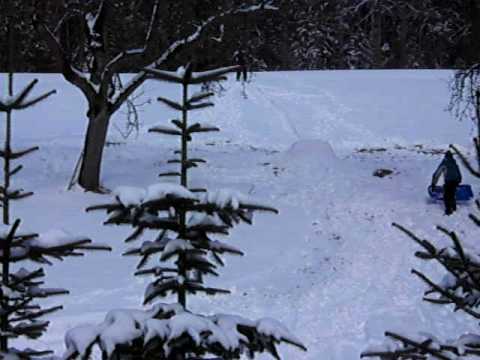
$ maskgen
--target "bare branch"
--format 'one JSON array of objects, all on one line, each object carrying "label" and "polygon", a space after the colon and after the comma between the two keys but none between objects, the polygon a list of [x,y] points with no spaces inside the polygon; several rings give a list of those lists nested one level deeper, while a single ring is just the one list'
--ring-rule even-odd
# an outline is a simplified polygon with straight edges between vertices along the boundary
[{"label": "bare branch", "polygon": [[108,87],[114,74],[119,70],[122,64],[126,61],[131,61],[135,57],[141,56],[145,56],[152,44],[152,37],[153,29],[156,23],[158,18],[159,4],[159,0],[156,0],[153,6],[152,14],[147,31],[143,48],[127,50],[120,53],[107,63],[103,72],[102,77],[102,82],[101,86],[100,93],[107,97]]},{"label": "bare branch", "polygon": [[45,32],[47,41],[50,47],[56,54],[56,58],[60,61],[60,65],[62,74],[66,80],[80,89],[84,94],[90,104],[92,103],[96,95],[95,90],[88,80],[83,76],[79,70],[75,69],[73,65],[70,62],[59,40],[51,30],[44,23],[38,24],[37,28],[41,28]]},{"label": "bare branch", "polygon": [[457,308],[462,310],[476,319],[480,319],[480,313],[477,312],[470,309],[463,299],[445,290],[436,284],[423,274],[413,269],[412,273],[416,275],[432,288],[432,289],[451,301],[451,303],[455,304]]},{"label": "bare branch", "polygon": [[[207,28],[221,18],[239,13],[245,13],[254,12],[260,10],[276,10],[271,1],[263,1],[259,4],[248,6],[242,6],[230,9],[219,14],[210,17],[197,26],[196,30],[184,39],[176,41],[169,46],[158,59],[146,67],[149,69],[156,69],[162,66],[170,57],[174,53],[187,45],[192,43],[199,39],[200,37]],[[128,83],[124,90],[115,97],[112,102],[112,112],[116,111],[128,98],[148,77],[147,71],[141,71]]]},{"label": "bare branch", "polygon": [[458,156],[463,164],[472,175],[480,178],[480,171],[475,170],[469,161],[466,157],[455,145],[451,144],[450,147]]}]

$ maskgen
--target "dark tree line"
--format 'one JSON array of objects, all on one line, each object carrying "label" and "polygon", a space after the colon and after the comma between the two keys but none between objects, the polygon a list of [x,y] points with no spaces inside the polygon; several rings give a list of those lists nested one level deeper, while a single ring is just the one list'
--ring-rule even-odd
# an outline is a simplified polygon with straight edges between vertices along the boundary
[{"label": "dark tree line", "polygon": [[[461,67],[475,62],[480,48],[480,1],[476,0],[399,0],[276,0],[277,12],[258,12],[253,15],[243,14],[226,18],[209,28],[206,35],[193,46],[178,52],[166,60],[165,67],[173,69],[193,58],[201,69],[230,65],[235,51],[241,48],[248,53],[252,67],[257,70],[294,69],[383,68],[442,68]],[[57,30],[62,44],[77,66],[86,69],[91,60],[84,44],[90,36],[81,15],[96,10],[101,0],[80,1],[76,0],[0,0],[0,46],[5,47],[7,17],[14,16],[16,52],[15,71],[61,72],[54,49],[45,44],[44,34],[35,30],[35,18],[45,22],[49,28]],[[143,41],[152,13],[152,2],[144,0],[107,0],[108,16],[104,24],[106,28],[101,42],[105,45],[106,58],[110,58],[123,50],[132,49]],[[160,0],[159,18],[153,31],[158,33],[150,51],[157,54],[174,40],[189,35],[192,24],[217,13],[219,8],[244,2],[236,0]],[[137,71],[134,61],[122,63],[122,71]],[[0,71],[6,71],[5,53],[0,51]],[[7,5],[15,11],[6,11]]]}]

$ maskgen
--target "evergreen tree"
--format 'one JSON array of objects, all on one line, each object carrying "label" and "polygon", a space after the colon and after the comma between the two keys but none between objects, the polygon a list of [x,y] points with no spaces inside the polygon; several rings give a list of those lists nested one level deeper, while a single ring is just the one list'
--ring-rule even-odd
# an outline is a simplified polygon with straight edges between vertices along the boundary
[{"label": "evergreen tree", "polygon": [[[415,253],[418,258],[427,261],[435,261],[442,266],[445,271],[445,275],[441,282],[436,283],[426,275],[413,268],[412,273],[425,283],[428,287],[424,294],[424,301],[437,305],[453,305],[455,312],[460,311],[476,319],[480,319],[480,259],[478,255],[478,250],[465,248],[462,244],[456,232],[437,225],[438,230],[452,241],[452,247],[440,248],[428,240],[420,238],[409,230],[397,224],[392,224],[423,248]],[[391,332],[384,333],[389,340],[383,347],[366,350],[361,356],[366,358],[371,357],[396,360],[417,359],[432,359],[452,360],[461,357],[480,357],[480,334],[465,334],[456,339],[450,340],[442,343],[432,336],[420,335],[414,338]],[[470,219],[480,227],[480,219],[477,215],[469,214]],[[476,200],[476,205],[480,210],[480,201]]]},{"label": "evergreen tree", "polygon": [[[160,177],[179,177],[179,184],[170,182],[155,184],[146,189],[127,187],[117,188],[114,202],[89,208],[89,210],[105,210],[110,214],[106,224],[127,224],[134,228],[134,232],[126,239],[127,243],[137,239],[148,229],[156,232],[155,238],[129,250],[124,254],[141,257],[135,275],[148,275],[153,277],[145,292],[144,306],[173,294],[178,298],[178,304],[157,304],[149,311],[113,311],[108,314],[103,325],[73,329],[66,336],[67,352],[66,357],[70,359],[89,356],[95,344],[99,346],[105,359],[129,358],[142,359],[156,358],[174,360],[212,359],[212,355],[222,359],[238,359],[244,354],[252,358],[258,353],[267,352],[279,359],[276,344],[286,342],[306,351],[304,346],[279,323],[272,319],[249,320],[238,316],[218,314],[208,316],[193,313],[187,306],[187,295],[201,293],[209,295],[230,293],[228,290],[206,286],[206,276],[218,276],[218,267],[224,265],[222,254],[244,255],[238,248],[213,239],[218,234],[227,235],[234,225],[242,222],[251,224],[254,211],[278,212],[272,208],[233,191],[224,190],[209,192],[203,189],[193,189],[189,187],[188,171],[206,160],[190,156],[188,145],[195,133],[219,131],[216,127],[189,121],[189,113],[193,110],[201,109],[214,105],[206,100],[214,94],[203,92],[190,95],[188,87],[210,81],[221,81],[228,72],[238,68],[231,67],[198,73],[193,72],[191,64],[175,72],[148,70],[155,79],[176,83],[182,85],[182,99],[180,103],[164,98],[157,99],[181,114],[181,118],[172,120],[173,126],[159,126],[152,128],[151,132],[179,137],[181,145],[176,157],[168,162],[179,164],[179,172],[160,173]],[[149,259],[157,255],[161,263],[157,266],[146,268]]]},{"label": "evergreen tree", "polygon": [[9,346],[9,340],[24,337],[31,339],[38,339],[47,329],[49,322],[40,319],[46,315],[62,309],[62,305],[44,308],[37,303],[38,299],[42,299],[58,295],[69,294],[66,289],[43,288],[45,274],[43,268],[31,270],[21,267],[14,270],[13,266],[19,263],[32,262],[51,265],[49,258],[60,260],[70,256],[80,256],[87,250],[110,250],[109,247],[93,245],[91,240],[85,237],[73,236],[63,231],[50,231],[43,234],[36,234],[19,230],[21,219],[16,219],[11,227],[9,226],[11,214],[11,201],[23,199],[34,193],[11,188],[12,177],[21,171],[22,164],[12,168],[12,161],[23,158],[39,148],[35,147],[24,150],[12,151],[12,128],[13,112],[29,108],[52,95],[54,90],[45,94],[34,98],[29,97],[37,81],[33,81],[15,96],[13,92],[13,73],[8,74],[8,96],[0,100],[0,113],[6,113],[5,128],[5,146],[0,151],[0,156],[3,160],[4,176],[4,181],[0,189],[0,199],[2,203],[4,225],[0,227],[0,254],[1,270],[0,293],[0,357],[11,359],[28,359],[51,354],[51,350],[44,350],[40,351],[31,349],[19,350]]}]

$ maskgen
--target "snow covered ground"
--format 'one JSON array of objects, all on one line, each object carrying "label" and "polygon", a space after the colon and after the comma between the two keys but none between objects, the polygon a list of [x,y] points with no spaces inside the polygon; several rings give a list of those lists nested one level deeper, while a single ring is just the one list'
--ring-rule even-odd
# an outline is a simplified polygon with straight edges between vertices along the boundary
[{"label": "snow covered ground", "polygon": [[[464,242],[474,245],[479,230],[466,218],[473,206],[465,205],[452,217],[444,217],[441,205],[426,202],[426,187],[441,156],[432,151],[445,149],[452,142],[470,150],[471,125],[468,121],[458,122],[445,110],[449,101],[448,82],[452,73],[444,71],[333,71],[329,72],[285,72],[256,74],[253,82],[246,87],[247,99],[242,96],[241,86],[232,80],[224,84],[227,90],[216,98],[216,107],[196,115],[222,128],[222,133],[197,136],[193,144],[194,153],[209,160],[207,165],[191,172],[194,185],[211,188],[233,188],[264,200],[280,210],[280,215],[258,215],[253,227],[243,226],[235,230],[229,241],[246,252],[244,258],[230,258],[217,283],[233,290],[230,296],[192,298],[189,302],[195,311],[236,313],[252,318],[267,316],[280,320],[302,339],[309,350],[306,354],[287,347],[282,348],[283,358],[291,360],[355,360],[367,346],[383,341],[384,330],[415,334],[419,332],[434,333],[443,339],[455,337],[461,332],[477,329],[477,325],[460,314],[421,302],[424,285],[409,273],[413,267],[439,278],[439,268],[414,259],[416,245],[390,225],[394,221],[414,230],[420,235],[446,244],[446,239],[433,228],[441,224],[465,234]],[[35,197],[14,205],[13,214],[22,218],[28,228],[43,231],[59,227],[114,246],[112,254],[93,254],[47,268],[49,286],[70,288],[71,296],[51,300],[64,303],[65,310],[53,316],[49,333],[39,343],[63,352],[63,335],[68,328],[88,322],[99,323],[111,308],[140,308],[145,280],[132,277],[137,259],[120,257],[129,228],[102,226],[104,214],[83,212],[86,207],[104,201],[104,196],[65,190],[81,148],[85,126],[86,104],[79,91],[55,75],[41,75],[36,92],[57,88],[57,95],[33,109],[15,115],[14,145],[39,145],[42,149],[30,157],[16,183],[36,193]],[[173,85],[150,82],[143,87],[139,101],[150,102],[141,107],[142,132],[124,142],[112,126],[109,140],[122,143],[107,147],[103,175],[104,186],[111,188],[121,185],[147,186],[158,181],[157,174],[168,167],[166,161],[176,144],[168,138],[146,133],[150,125],[165,123],[176,115],[154,100],[158,95],[179,98],[181,92]],[[395,170],[391,176],[380,178],[371,175],[378,167]],[[30,75],[16,76],[16,89],[31,79]],[[471,182],[476,193],[480,190],[475,181],[464,171],[465,182]],[[123,126],[124,114],[117,114],[115,124]],[[0,81],[3,91],[6,78],[2,74]]]}]

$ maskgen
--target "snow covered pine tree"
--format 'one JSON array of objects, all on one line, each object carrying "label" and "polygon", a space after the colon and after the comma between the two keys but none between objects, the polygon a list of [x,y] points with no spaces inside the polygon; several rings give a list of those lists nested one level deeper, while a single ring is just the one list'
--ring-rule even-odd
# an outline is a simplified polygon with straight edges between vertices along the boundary
[{"label": "snow covered pine tree", "polygon": [[[148,70],[157,79],[181,84],[183,88],[182,103],[163,98],[158,99],[182,114],[181,120],[172,120],[174,127],[155,126],[151,132],[177,136],[181,139],[181,150],[174,152],[180,157],[169,162],[180,164],[180,171],[160,174],[180,178],[180,183],[159,183],[146,188],[123,187],[116,189],[113,203],[91,207],[87,210],[105,210],[110,214],[106,224],[129,224],[135,231],[125,240],[129,242],[137,239],[147,230],[153,230],[158,234],[154,241],[146,241],[141,245],[126,251],[124,255],[135,255],[141,258],[135,275],[150,275],[154,278],[145,291],[144,305],[172,294],[178,296],[178,303],[170,304],[157,303],[149,310],[115,310],[108,313],[104,322],[99,326],[87,326],[71,329],[66,336],[66,359],[87,358],[95,345],[99,346],[105,359],[156,359],[178,360],[223,359],[240,359],[243,353],[252,358],[258,353],[267,352],[280,359],[275,345],[284,342],[305,350],[305,346],[282,325],[273,319],[262,319],[254,321],[234,315],[215,314],[208,316],[193,313],[187,309],[187,294],[203,293],[209,295],[230,293],[226,290],[207,287],[204,280],[205,275],[219,276],[216,269],[224,264],[221,255],[225,253],[242,255],[241,251],[232,246],[212,239],[212,235],[219,234],[227,235],[229,230],[237,223],[243,222],[251,224],[254,211],[277,212],[273,208],[263,205],[236,192],[224,190],[213,192],[188,188],[188,170],[206,161],[189,157],[188,146],[193,134],[220,130],[215,127],[199,123],[189,124],[188,115],[191,110],[200,109],[214,105],[205,101],[213,93],[199,93],[189,97],[188,90],[190,85],[221,79],[236,67],[224,68],[201,73],[194,73],[190,64],[176,72]],[[145,269],[148,259],[159,254],[160,265]]]},{"label": "snow covered pine tree", "polygon": [[54,230],[41,234],[19,231],[20,220],[16,219],[12,227],[8,225],[10,221],[9,205],[11,200],[18,200],[33,195],[32,191],[24,193],[22,189],[10,190],[11,177],[16,174],[23,168],[20,164],[11,170],[11,162],[39,149],[35,147],[26,150],[12,151],[11,147],[12,123],[12,111],[29,108],[53,94],[54,90],[31,100],[29,96],[38,80],[33,81],[14,97],[13,92],[13,74],[9,73],[8,78],[9,95],[4,99],[0,98],[0,112],[6,113],[5,147],[0,152],[4,165],[4,183],[0,188],[0,195],[2,204],[4,225],[0,226],[0,256],[1,266],[0,311],[0,358],[17,359],[29,359],[50,354],[49,350],[38,351],[30,349],[20,350],[9,347],[9,340],[21,337],[32,339],[39,338],[47,329],[49,322],[38,320],[43,316],[62,309],[62,306],[54,306],[46,309],[35,303],[36,300],[58,295],[69,294],[66,289],[58,289],[42,288],[44,273],[43,267],[32,271],[22,268],[13,273],[12,268],[14,263],[30,261],[38,263],[51,265],[49,257],[60,260],[69,256],[80,256],[84,250],[111,250],[107,247],[92,245],[92,241],[85,237],[73,236],[61,230]]},{"label": "snow covered pine tree", "polygon": [[[428,261],[435,260],[447,271],[441,283],[436,283],[422,273],[414,269],[411,272],[428,285],[429,289],[425,292],[423,300],[437,305],[454,305],[454,311],[460,310],[475,319],[480,319],[480,313],[478,309],[480,305],[480,258],[476,249],[467,249],[461,243],[456,233],[440,226],[436,228],[451,239],[454,246],[440,249],[426,239],[421,239],[405,228],[395,223],[392,225],[404,233],[424,249],[415,253],[418,258]],[[480,357],[480,334],[464,334],[457,339],[447,341],[443,344],[432,335],[420,335],[415,338],[410,338],[391,332],[386,332],[385,336],[390,340],[383,346],[369,349],[362,354],[362,358],[372,357],[395,360],[420,359],[432,359],[453,360],[462,357],[468,358],[475,357]],[[480,227],[480,218],[470,213],[469,218]],[[480,210],[480,201],[476,200],[476,205]]]}]

